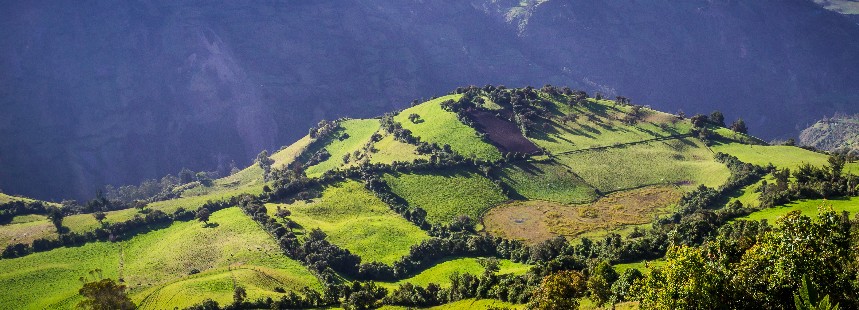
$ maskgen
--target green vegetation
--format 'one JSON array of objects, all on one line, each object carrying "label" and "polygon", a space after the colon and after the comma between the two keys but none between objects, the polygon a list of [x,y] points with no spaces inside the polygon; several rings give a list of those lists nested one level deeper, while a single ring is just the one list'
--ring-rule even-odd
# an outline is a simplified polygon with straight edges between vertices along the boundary
[{"label": "green vegetation", "polygon": [[[309,177],[321,176],[324,172],[341,167],[344,163],[343,157],[347,154],[352,154],[357,151],[361,152],[364,145],[370,141],[370,137],[379,129],[380,125],[379,121],[375,119],[356,119],[343,121],[340,125],[343,128],[337,132],[332,140],[323,147],[330,155],[327,159],[317,164],[307,168],[306,173]],[[315,152],[317,150],[310,150]]]},{"label": "green vegetation", "polygon": [[378,150],[370,155],[370,162],[373,163],[390,164],[396,161],[405,162],[412,162],[417,159],[422,158],[427,159],[428,155],[418,155],[416,146],[395,140],[393,135],[387,134],[380,140],[373,145]]},{"label": "green vegetation", "polygon": [[[92,231],[100,226],[99,222],[94,217],[92,214],[75,214],[63,218],[63,226],[67,228],[72,232],[81,233]],[[109,223],[117,223],[126,221],[131,219],[136,215],[140,214],[137,209],[132,208],[128,209],[114,211],[104,212],[105,216],[104,222]]]},{"label": "green vegetation", "polygon": [[43,238],[56,239],[57,235],[57,231],[54,225],[46,217],[42,216],[45,219],[26,221],[20,220],[17,224],[13,219],[13,223],[0,226],[0,247],[5,247],[10,244],[20,243],[29,244],[33,242],[34,240]]},{"label": "green vegetation", "polygon": [[805,162],[814,166],[822,166],[827,165],[828,155],[818,153],[792,146],[773,146],[751,145],[736,143],[729,143],[725,144],[718,144],[711,147],[714,152],[720,152],[735,156],[741,161],[757,165],[766,166],[771,163],[777,167],[795,169]]},{"label": "green vegetation", "polygon": [[622,122],[632,111],[630,107],[626,106],[615,105],[613,101],[588,99],[581,104],[570,106],[551,99],[549,108],[551,116],[546,123],[548,127],[535,133],[531,138],[534,143],[552,153],[558,153],[592,148],[609,146],[689,133],[691,129],[691,123],[687,120],[681,120],[672,115],[648,109],[640,109],[634,125]]},{"label": "green vegetation", "polygon": [[[302,201],[280,206],[292,212],[290,219],[298,223],[305,229],[320,228],[327,234],[329,241],[361,257],[364,262],[378,262],[389,264],[408,254],[410,247],[428,238],[427,234],[394,212],[360,183],[355,181],[349,181],[332,186],[327,187],[320,197],[308,203]],[[276,205],[269,204],[266,211],[274,218],[276,214]]]},{"label": "green vegetation", "polygon": [[[483,141],[478,135],[476,130],[460,122],[455,113],[442,109],[440,103],[449,100],[458,100],[463,95],[447,95],[407,109],[395,116],[394,120],[402,124],[403,128],[410,130],[415,137],[419,137],[423,141],[429,143],[436,143],[441,146],[447,144],[456,152],[467,157],[474,155],[478,158],[489,160],[501,159],[501,155],[497,148]],[[420,115],[420,121],[412,122],[407,117],[412,114]]]},{"label": "green vegetation", "polygon": [[524,305],[517,305],[506,302],[496,300],[486,299],[466,299],[463,300],[447,304],[430,308],[432,310],[446,310],[469,309],[490,309],[493,307],[503,309],[507,308],[512,309],[524,309]]},{"label": "green vegetation", "polygon": [[602,150],[586,151],[561,156],[557,159],[573,169],[573,171],[585,181],[604,193],[658,184],[697,185],[701,184],[711,187],[716,187],[726,182],[730,174],[727,168],[713,159],[713,154],[696,139],[687,138],[675,140],[652,142]]},{"label": "green vegetation", "polygon": [[[391,283],[378,283],[382,286],[392,290],[397,288],[400,284],[409,283],[424,287],[431,283],[438,284],[443,287],[449,287],[449,277],[455,273],[463,274],[467,273],[475,275],[479,275],[483,273],[485,268],[477,258],[458,258],[444,261],[437,264],[429,268],[410,278]],[[508,274],[523,275],[532,267],[526,264],[517,263],[507,260],[500,260],[498,274]]]},{"label": "green vegetation", "polygon": [[738,218],[738,220],[766,220],[771,223],[793,211],[799,211],[804,215],[816,218],[819,212],[819,208],[830,208],[837,212],[847,211],[852,214],[859,212],[859,197],[850,197],[846,198],[822,199],[805,199],[789,203],[783,206],[768,208],[758,211],[744,217]]},{"label": "green vegetation", "polygon": [[[299,264],[283,256],[273,240],[236,207],[212,213],[211,221],[219,225],[213,228],[205,228],[197,222],[174,223],[171,227],[136,236],[129,240],[116,243],[96,242],[77,247],[56,249],[48,252],[37,253],[20,258],[0,260],[0,268],[11,271],[0,274],[0,285],[8,290],[0,296],[0,308],[72,308],[80,299],[76,292],[82,284],[76,279],[95,269],[102,269],[106,278],[118,279],[121,270],[125,284],[129,286],[132,299],[144,309],[156,309],[183,308],[209,297],[223,304],[232,301],[232,278],[248,289],[248,295],[253,298],[279,295],[272,290],[277,286],[290,290],[297,290],[304,286],[319,289],[320,285],[312,274]],[[197,269],[198,274],[188,275]]]},{"label": "green vegetation", "polygon": [[154,210],[159,210],[169,214],[175,212],[177,209],[182,208],[193,211],[200,207],[208,201],[218,201],[227,200],[233,197],[243,194],[260,195],[263,191],[263,184],[258,184],[260,185],[244,188],[226,189],[209,193],[204,195],[183,197],[174,199],[150,203],[147,207]]},{"label": "green vegetation", "polygon": [[445,170],[432,173],[387,174],[383,177],[394,193],[405,199],[413,207],[419,207],[427,211],[427,220],[432,223],[441,224],[448,224],[460,215],[466,215],[473,219],[478,219],[482,214],[493,206],[508,199],[501,193],[501,189],[490,180],[476,172],[468,170]]},{"label": "green vegetation", "polygon": [[285,167],[295,161],[301,154],[310,144],[312,140],[309,136],[305,136],[300,139],[287,147],[281,149],[270,156],[270,158],[276,162],[271,167],[278,169]]},{"label": "green vegetation", "polygon": [[527,162],[507,166],[499,172],[501,181],[513,188],[519,194],[529,199],[546,200],[565,204],[586,203],[597,199],[597,194],[593,188],[578,177],[568,167],[556,162]]}]

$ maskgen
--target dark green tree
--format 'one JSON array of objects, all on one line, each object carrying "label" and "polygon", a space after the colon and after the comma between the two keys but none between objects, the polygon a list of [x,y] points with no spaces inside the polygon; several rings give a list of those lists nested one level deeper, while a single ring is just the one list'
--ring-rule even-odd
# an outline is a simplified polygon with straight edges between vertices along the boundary
[{"label": "dark green tree", "polygon": [[741,118],[733,122],[730,128],[732,130],[736,132],[745,134],[749,131],[743,119]]},{"label": "dark green tree", "polygon": [[86,278],[80,277],[81,282],[84,282],[83,287],[79,290],[79,294],[85,298],[77,304],[80,309],[106,310],[125,310],[136,309],[136,305],[131,301],[126,292],[126,286],[122,284],[118,284],[112,279],[101,279],[101,270],[97,269],[90,272],[91,276],[97,277],[95,281],[90,282],[86,282]]},{"label": "dark green tree", "polygon": [[199,209],[196,213],[195,217],[198,221],[203,222],[207,226],[208,226],[211,213],[206,207]]},{"label": "dark green tree", "polygon": [[725,118],[721,111],[716,110],[711,113],[709,119],[712,123],[719,126],[724,127],[726,126],[725,122]]}]

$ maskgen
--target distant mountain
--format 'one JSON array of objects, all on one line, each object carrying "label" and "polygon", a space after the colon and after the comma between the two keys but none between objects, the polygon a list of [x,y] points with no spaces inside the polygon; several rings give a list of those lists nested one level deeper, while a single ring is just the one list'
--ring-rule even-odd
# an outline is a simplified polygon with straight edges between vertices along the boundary
[{"label": "distant mountain", "polygon": [[281,2],[235,1],[220,2],[144,0],[74,3],[64,1],[8,2],[0,14],[0,189],[40,198],[87,197],[104,184],[126,184],[177,172],[182,168],[228,170],[232,161],[245,166],[261,149],[274,149],[297,140],[316,121],[344,116],[371,117],[464,84],[536,85],[548,83],[632,98],[633,102],[673,112],[681,109],[690,114],[721,109],[730,119],[744,117],[753,134],[767,138],[794,136],[802,125],[836,112],[856,113],[859,58],[859,27],[842,14],[823,9],[812,1],[681,1],[519,1],[509,0],[435,1],[305,1]]},{"label": "distant mountain", "polygon": [[840,150],[847,150],[853,153],[859,152],[859,115],[837,115],[830,118],[826,118],[817,122],[810,127],[802,131],[800,135],[800,144],[806,146],[811,146],[819,149],[831,151]]}]

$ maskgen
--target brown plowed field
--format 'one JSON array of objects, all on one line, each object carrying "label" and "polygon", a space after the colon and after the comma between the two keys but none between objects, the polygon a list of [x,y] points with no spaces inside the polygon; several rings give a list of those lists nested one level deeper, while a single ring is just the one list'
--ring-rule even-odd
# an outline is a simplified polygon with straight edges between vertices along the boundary
[{"label": "brown plowed field", "polygon": [[541,150],[532,142],[525,137],[523,135],[515,123],[497,117],[491,112],[476,110],[472,110],[467,113],[475,120],[476,125],[476,129],[487,134],[487,136],[500,151],[505,152],[528,153],[528,154],[539,153]]}]

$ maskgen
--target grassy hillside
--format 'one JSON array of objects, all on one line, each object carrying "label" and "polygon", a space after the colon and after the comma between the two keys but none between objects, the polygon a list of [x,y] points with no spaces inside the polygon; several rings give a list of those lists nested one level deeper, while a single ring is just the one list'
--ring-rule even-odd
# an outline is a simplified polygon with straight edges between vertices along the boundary
[{"label": "grassy hillside", "polygon": [[597,198],[597,194],[593,188],[573,173],[571,169],[557,162],[536,162],[530,162],[513,164],[505,167],[498,174],[500,180],[511,187],[519,194],[529,199],[552,201],[564,204],[585,203],[590,202]]},{"label": "grassy hillside", "polygon": [[[280,206],[293,212],[291,218],[306,229],[320,228],[328,235],[329,241],[358,255],[366,262],[375,261],[390,264],[407,254],[412,246],[428,238],[427,234],[395,213],[373,194],[365,189],[361,183],[354,181],[348,181],[325,189],[321,197],[309,203],[301,201]],[[275,214],[277,205],[271,204],[266,207],[271,216]]]},{"label": "grassy hillside", "polygon": [[[14,309],[71,308],[78,300],[77,291],[81,285],[78,278],[97,268],[103,270],[105,277],[117,279],[121,272],[134,301],[144,309],[182,308],[208,298],[224,303],[232,300],[232,280],[224,281],[233,278],[247,289],[249,297],[277,296],[273,290],[276,285],[293,291],[307,285],[319,289],[319,284],[313,275],[298,263],[283,256],[274,241],[249,218],[235,207],[212,213],[211,220],[218,227],[206,228],[199,222],[177,223],[167,228],[136,236],[129,240],[116,243],[97,242],[71,248],[62,248],[14,259],[0,260],[0,269],[14,271],[0,274],[0,285],[10,290],[0,296],[0,308]],[[195,275],[188,275],[193,268],[201,272]]]},{"label": "grassy hillside", "polygon": [[[589,99],[584,105],[577,105],[571,107],[545,95],[543,96],[551,102],[550,109],[551,115],[546,123],[549,127],[534,134],[531,138],[536,144],[552,153],[557,153],[619,144],[690,133],[691,125],[688,120],[681,120],[669,114],[648,109],[641,109],[640,120],[633,126],[620,121],[631,112],[630,107],[615,105],[613,101]],[[567,115],[575,115],[575,120],[565,122],[562,118]]]},{"label": "grassy hillside", "polygon": [[582,179],[604,193],[651,185],[664,184],[693,185],[703,184],[710,187],[716,187],[726,182],[731,172],[724,165],[715,161],[711,152],[698,139],[687,138],[674,140],[652,142],[621,147],[579,152],[566,155],[557,156],[557,160],[567,165]]},{"label": "grassy hillside", "polygon": [[646,224],[652,221],[655,216],[668,213],[679,200],[681,194],[675,187],[650,187],[615,193],[589,204],[568,206],[546,201],[533,201],[515,202],[494,208],[484,217],[485,230],[494,235],[510,239],[522,240],[532,245],[559,235],[575,238],[586,234],[591,237],[617,231],[629,226]]},{"label": "grassy hillside", "polygon": [[[362,149],[364,145],[370,141],[370,137],[379,129],[380,125],[379,121],[375,119],[355,119],[343,121],[340,125],[343,129],[337,132],[332,140],[326,144],[323,148],[327,150],[330,155],[328,159],[310,167],[306,170],[306,174],[310,177],[320,176],[325,172],[339,167],[344,165],[343,158],[345,154],[351,154]],[[317,150],[309,150],[314,152]]]},{"label": "grassy hillside", "polygon": [[822,166],[828,164],[828,156],[826,155],[791,146],[782,146],[778,145],[774,146],[750,145],[735,143],[728,143],[726,144],[718,144],[711,147],[715,152],[721,152],[735,156],[741,161],[758,165],[765,166],[771,163],[777,167],[794,169],[804,163],[806,163],[817,166]]},{"label": "grassy hillside", "polygon": [[370,155],[370,162],[372,163],[391,164],[396,161],[405,162],[412,162],[417,159],[421,158],[428,159],[428,156],[416,154],[417,146],[401,142],[394,139],[393,135],[388,134],[372,145],[378,150]]},{"label": "grassy hillside", "polygon": [[831,208],[837,212],[846,211],[854,215],[859,211],[859,197],[850,197],[848,198],[824,199],[806,199],[792,202],[782,206],[764,209],[753,213],[745,217],[738,218],[742,220],[766,220],[770,223],[775,223],[776,220],[790,212],[797,210],[808,216],[816,217],[820,208]]},{"label": "grassy hillside", "polygon": [[[485,268],[480,263],[479,259],[475,258],[458,258],[447,260],[439,263],[429,268],[410,278],[388,283],[380,283],[378,284],[391,290],[396,289],[400,284],[409,283],[424,287],[431,283],[439,284],[443,287],[449,287],[449,277],[454,273],[479,275],[483,273]],[[521,275],[526,273],[532,267],[529,265],[517,263],[507,260],[500,260],[499,269],[498,274],[512,274]]]},{"label": "grassy hillside", "polygon": [[[501,159],[501,155],[497,148],[483,141],[478,135],[476,130],[460,122],[455,114],[442,109],[440,103],[449,100],[457,100],[463,95],[447,95],[404,110],[395,117],[395,121],[400,122],[404,128],[410,130],[415,137],[419,137],[423,142],[436,143],[440,145],[449,144],[453,150],[464,156],[474,156],[489,160]],[[421,118],[416,122],[412,122],[408,117],[412,114],[416,114]]]},{"label": "grassy hillside", "polygon": [[56,239],[58,235],[54,226],[45,216],[19,216],[14,218],[11,223],[0,226],[0,247],[4,248],[8,245],[18,243],[31,244],[34,240],[43,238]]},{"label": "grassy hillside", "polygon": [[433,173],[387,174],[384,177],[393,192],[405,199],[410,206],[423,208],[427,213],[428,222],[447,224],[460,215],[465,215],[477,220],[486,210],[508,199],[501,193],[500,188],[487,178],[476,172],[468,170],[445,170]]}]

